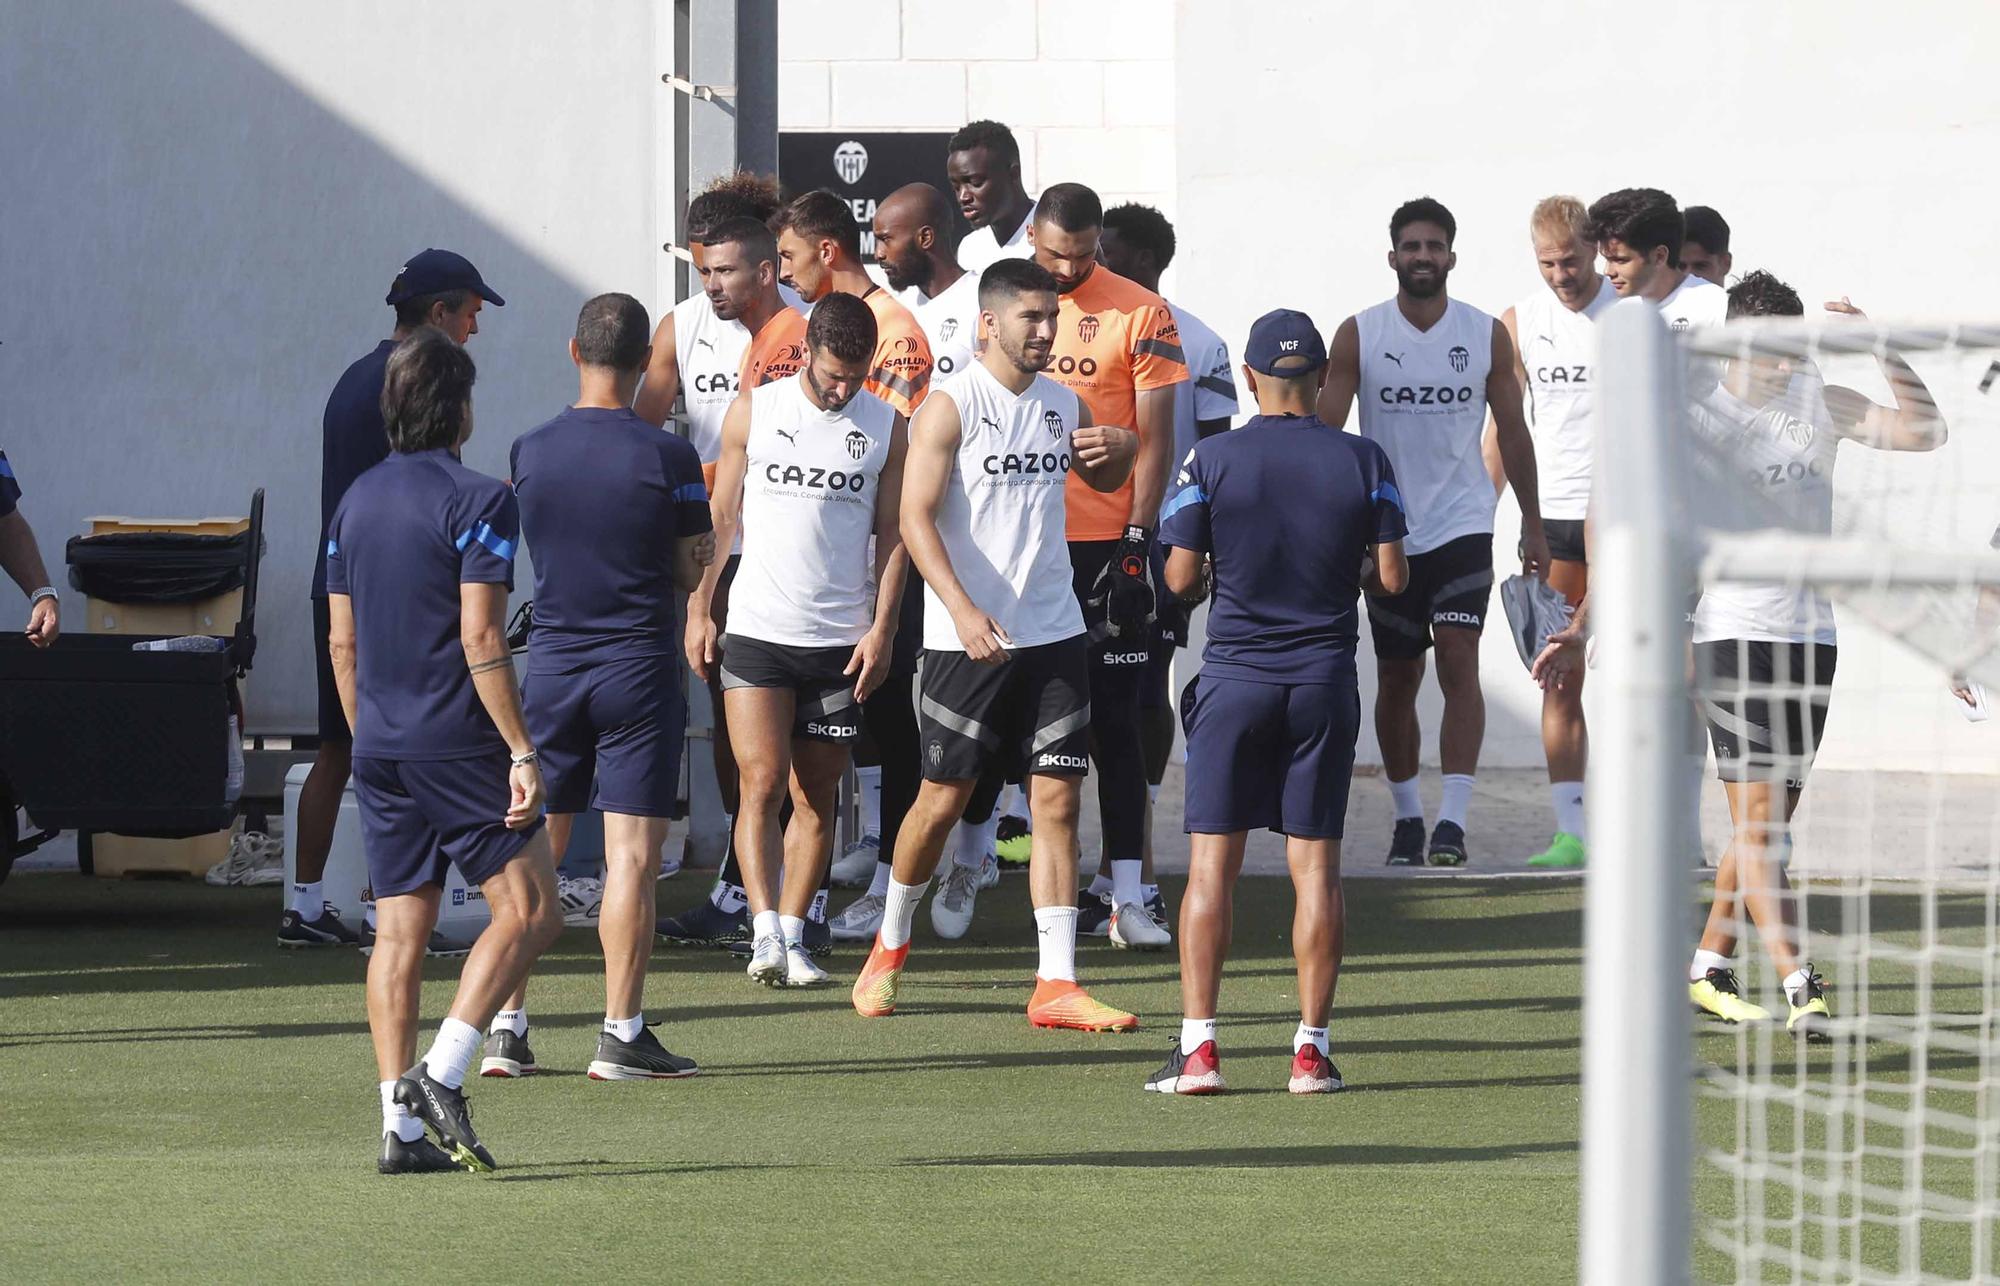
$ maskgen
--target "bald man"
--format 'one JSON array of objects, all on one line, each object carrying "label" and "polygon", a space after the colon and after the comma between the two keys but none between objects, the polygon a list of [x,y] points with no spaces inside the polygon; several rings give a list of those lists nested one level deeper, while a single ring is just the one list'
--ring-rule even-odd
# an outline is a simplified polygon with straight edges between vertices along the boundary
[{"label": "bald man", "polygon": [[876,258],[889,285],[911,307],[931,346],[934,381],[964,370],[973,352],[973,333],[978,325],[977,275],[963,271],[956,260],[954,212],[946,195],[927,183],[912,183],[896,190],[878,208],[874,223]]}]

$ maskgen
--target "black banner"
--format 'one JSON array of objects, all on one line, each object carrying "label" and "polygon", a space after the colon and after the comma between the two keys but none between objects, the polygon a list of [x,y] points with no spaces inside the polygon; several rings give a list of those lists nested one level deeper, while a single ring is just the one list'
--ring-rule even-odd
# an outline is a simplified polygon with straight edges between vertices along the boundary
[{"label": "black banner", "polygon": [[954,236],[961,239],[969,229],[951,196],[945,173],[945,156],[950,133],[856,132],[783,132],[779,139],[779,178],[787,194],[796,195],[822,187],[848,200],[861,227],[863,256],[873,262],[872,222],[879,203],[897,189],[912,182],[925,182],[944,192],[953,210]]}]

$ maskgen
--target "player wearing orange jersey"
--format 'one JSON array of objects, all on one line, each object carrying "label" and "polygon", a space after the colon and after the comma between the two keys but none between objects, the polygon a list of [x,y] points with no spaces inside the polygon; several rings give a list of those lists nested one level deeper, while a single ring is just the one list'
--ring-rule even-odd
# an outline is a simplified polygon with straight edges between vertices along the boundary
[{"label": "player wearing orange jersey", "polygon": [[912,313],[869,276],[861,259],[860,227],[846,202],[828,191],[814,191],[799,197],[772,219],[781,263],[781,279],[811,305],[834,291],[856,295],[869,305],[877,320],[878,340],[866,388],[908,418],[928,391],[932,362],[928,340]]},{"label": "player wearing orange jersey", "polygon": [[1103,215],[1098,195],[1083,185],[1062,182],[1043,190],[1030,232],[1035,260],[1055,277],[1060,289],[1060,317],[1048,374],[1074,391],[1089,406],[1094,423],[1134,429],[1139,434],[1138,459],[1130,479],[1114,493],[1093,492],[1072,475],[1067,496],[1067,529],[1075,586],[1092,642],[1090,672],[1092,754],[1097,764],[1104,850],[1112,870],[1109,936],[1120,947],[1161,949],[1172,939],[1145,911],[1143,856],[1148,791],[1140,724],[1142,684],[1155,640],[1154,534],[1173,459],[1176,387],[1189,378],[1176,324],[1164,299],[1098,264]]}]

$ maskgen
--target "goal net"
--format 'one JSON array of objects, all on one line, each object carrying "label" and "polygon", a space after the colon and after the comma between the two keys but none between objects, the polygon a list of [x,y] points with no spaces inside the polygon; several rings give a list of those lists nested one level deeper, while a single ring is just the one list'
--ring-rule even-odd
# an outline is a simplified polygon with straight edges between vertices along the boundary
[{"label": "goal net", "polygon": [[1590,792],[1595,855],[1586,891],[1583,1275],[1589,1281],[1952,1281],[2000,1279],[2000,531],[2000,326],[1884,326],[1856,317],[1765,316],[1675,337],[1643,303],[1625,303],[1601,322],[1599,468],[1593,514],[1591,612],[1597,696]]}]

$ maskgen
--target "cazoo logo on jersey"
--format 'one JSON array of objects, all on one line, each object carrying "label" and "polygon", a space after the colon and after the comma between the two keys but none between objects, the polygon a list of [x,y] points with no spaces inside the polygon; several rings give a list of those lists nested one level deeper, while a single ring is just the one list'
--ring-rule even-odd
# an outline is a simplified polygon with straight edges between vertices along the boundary
[{"label": "cazoo logo on jersey", "polygon": [[1384,386],[1379,389],[1379,399],[1385,406],[1455,406],[1469,403],[1475,400],[1475,391],[1469,386]]},{"label": "cazoo logo on jersey", "polygon": [[773,486],[795,487],[832,492],[862,493],[868,476],[859,470],[851,473],[819,467],[803,467],[795,465],[783,465],[773,462],[766,466],[766,480]]},{"label": "cazoo logo on jersey", "polygon": [[693,391],[699,394],[734,394],[739,391],[739,375],[725,371],[712,373],[697,373],[692,382]]}]

